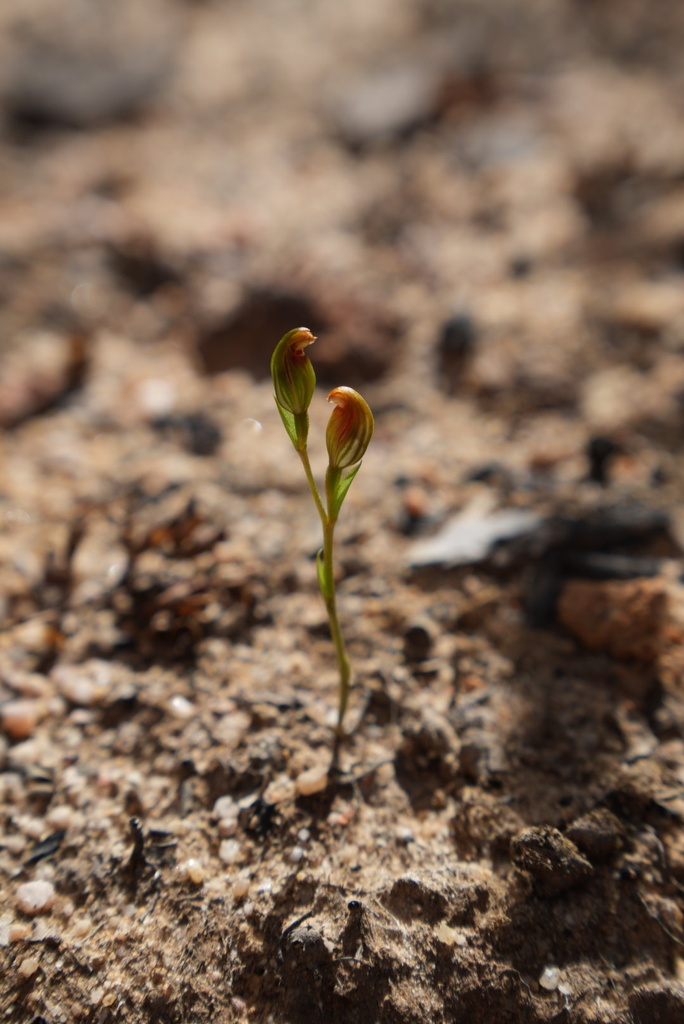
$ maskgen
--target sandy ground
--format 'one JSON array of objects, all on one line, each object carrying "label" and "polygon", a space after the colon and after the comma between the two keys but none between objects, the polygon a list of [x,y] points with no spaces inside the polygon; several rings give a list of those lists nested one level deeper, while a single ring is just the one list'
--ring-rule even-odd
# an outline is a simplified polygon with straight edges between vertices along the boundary
[{"label": "sandy ground", "polygon": [[[206,2],[38,0],[0,12],[0,908],[1,1020],[20,1024],[266,1022],[274,1024],[676,1024],[684,1019],[684,545],[682,446],[684,419],[684,14],[679,4],[431,0]],[[343,383],[360,389],[375,411],[376,433],[338,525],[338,601],[357,679],[337,770],[330,772],[337,672],[314,567],[320,528],[300,467],[275,410],[267,363],[281,333],[304,324],[319,335],[310,352],[321,384],[311,408],[311,457],[318,478],[325,472],[326,389]]]}]

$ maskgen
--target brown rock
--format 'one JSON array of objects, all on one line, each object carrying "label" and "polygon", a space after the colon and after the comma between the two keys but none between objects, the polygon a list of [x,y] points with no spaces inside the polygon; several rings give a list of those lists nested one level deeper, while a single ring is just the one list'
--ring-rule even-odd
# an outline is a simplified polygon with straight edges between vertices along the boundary
[{"label": "brown rock", "polygon": [[554,896],[586,880],[593,872],[593,868],[587,859],[582,856],[575,844],[565,837],[556,829],[550,826],[536,826],[522,831],[511,840],[511,856],[517,866],[532,875],[535,887],[542,896]]},{"label": "brown rock", "polygon": [[666,582],[659,578],[624,581],[606,581],[570,580],[563,589],[558,604],[558,619],[583,645],[592,650],[604,651],[616,658],[651,663],[658,657],[668,606]]},{"label": "brown rock", "polygon": [[607,860],[620,849],[623,843],[623,829],[619,820],[608,810],[604,808],[598,808],[575,820],[567,830],[566,837],[570,840],[593,862]]}]

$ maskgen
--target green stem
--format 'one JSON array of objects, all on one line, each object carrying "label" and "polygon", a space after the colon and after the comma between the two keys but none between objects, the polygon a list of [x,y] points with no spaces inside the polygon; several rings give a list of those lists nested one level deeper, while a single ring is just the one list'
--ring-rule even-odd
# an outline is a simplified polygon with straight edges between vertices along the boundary
[{"label": "green stem", "polygon": [[331,634],[334,643],[340,676],[337,732],[338,736],[342,735],[343,722],[349,699],[351,684],[351,667],[337,616],[333,561],[333,549],[335,521],[327,521],[324,527],[324,545],[323,554],[324,576],[326,583],[326,591],[322,592],[328,615]]},{"label": "green stem", "polygon": [[323,572],[319,579],[319,585],[328,616],[330,632],[334,644],[340,677],[337,732],[338,739],[343,735],[342,728],[351,689],[351,665],[348,657],[337,614],[334,572],[334,531],[337,519],[330,516],[330,510],[333,506],[333,495],[335,479],[339,479],[339,471],[332,471],[329,466],[326,476],[326,496],[328,508],[326,512],[312,472],[307,449],[305,443],[302,448],[297,448],[305,473],[309,487],[322,523],[324,543],[323,548]]},{"label": "green stem", "polygon": [[306,445],[301,448],[297,448],[298,453],[302,462],[308,484],[323,526],[324,532],[328,521],[328,518],[324,508],[323,503],[313,476]]}]

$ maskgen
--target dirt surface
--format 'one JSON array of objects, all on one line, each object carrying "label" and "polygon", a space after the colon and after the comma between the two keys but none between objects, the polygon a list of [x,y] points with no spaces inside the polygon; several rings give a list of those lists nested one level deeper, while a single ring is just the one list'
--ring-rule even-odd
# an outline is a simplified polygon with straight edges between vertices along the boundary
[{"label": "dirt surface", "polygon": [[[338,1024],[675,1024],[684,1020],[684,522],[682,518],[684,409],[684,11],[676,1],[386,0],[228,2],[35,0],[0,11],[0,525],[0,1019],[13,1023]],[[346,503],[338,530],[339,610],[357,675],[338,772],[330,773],[337,671],[314,570],[320,523],[274,405],[267,361],[282,332],[304,324],[319,334],[310,352],[321,383],[312,407],[311,456],[318,477],[325,471],[326,386],[357,386],[375,410],[376,434]]]}]

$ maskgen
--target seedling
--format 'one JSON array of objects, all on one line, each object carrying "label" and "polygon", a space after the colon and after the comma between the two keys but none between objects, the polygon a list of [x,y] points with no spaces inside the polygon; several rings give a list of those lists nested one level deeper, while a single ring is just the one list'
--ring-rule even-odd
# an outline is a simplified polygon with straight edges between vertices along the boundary
[{"label": "seedling", "polygon": [[373,434],[374,422],[371,410],[361,395],[351,388],[342,386],[334,389],[328,394],[328,401],[335,404],[325,433],[329,461],[325,478],[325,504],[319,491],[312,472],[307,449],[309,426],[308,410],[314,393],[316,379],[313,367],[305,349],[316,340],[308,328],[296,328],[286,333],[276,347],[271,360],[271,368],[276,404],[287,433],[302,462],[308,485],[321,521],[323,532],[323,546],[316,559],[319,588],[326,608],[340,675],[337,732],[338,740],[343,734],[343,722],[348,703],[352,680],[352,670],[337,616],[334,570],[334,531],[343,503]]}]

